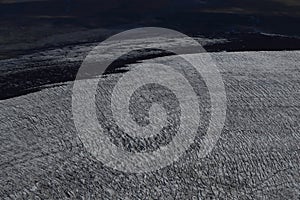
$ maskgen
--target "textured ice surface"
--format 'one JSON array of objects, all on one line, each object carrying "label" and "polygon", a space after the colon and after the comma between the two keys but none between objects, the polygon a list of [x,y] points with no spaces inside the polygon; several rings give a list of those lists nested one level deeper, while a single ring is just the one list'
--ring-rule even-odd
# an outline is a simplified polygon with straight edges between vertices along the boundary
[{"label": "textured ice surface", "polygon": [[[217,53],[211,54],[217,63],[225,83],[228,101],[227,120],[220,139],[212,152],[206,158],[198,159],[194,151],[198,148],[194,145],[181,159],[170,166],[154,172],[136,175],[119,172],[105,167],[86,151],[78,137],[72,120],[71,105],[71,96],[72,82],[22,96],[0,101],[0,198],[27,199],[66,199],[187,199],[263,199],[300,199],[300,154],[299,150],[300,134],[300,67],[300,51],[288,52],[254,52],[232,53]],[[104,84],[99,84],[100,89],[105,92],[113,87],[114,80],[121,74],[115,74],[107,77]],[[12,59],[4,61],[8,64],[17,61]],[[164,57],[157,60],[168,61],[169,57]],[[108,105],[99,104],[100,108]],[[112,132],[112,137],[118,136]]]}]

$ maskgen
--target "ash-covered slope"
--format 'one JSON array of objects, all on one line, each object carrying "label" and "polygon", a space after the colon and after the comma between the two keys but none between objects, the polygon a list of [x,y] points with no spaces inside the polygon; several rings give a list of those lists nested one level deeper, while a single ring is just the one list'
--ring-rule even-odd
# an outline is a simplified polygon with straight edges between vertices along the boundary
[{"label": "ash-covered slope", "polygon": [[[74,80],[77,72],[81,64],[85,57],[99,42],[88,43],[87,41],[80,41],[79,44],[67,45],[62,45],[63,41],[66,42],[66,38],[71,41],[77,40],[80,38],[87,38],[87,40],[104,35],[106,31],[100,30],[96,30],[92,31],[77,32],[73,34],[63,34],[54,38],[50,37],[33,45],[35,49],[39,49],[36,45],[43,45],[50,43],[53,45],[53,41],[57,41],[57,44],[61,44],[61,48],[47,49],[33,53],[21,56],[16,56],[12,58],[0,60],[0,84],[1,90],[0,99],[5,99],[21,95],[40,90],[40,88],[48,84],[54,84]],[[155,42],[169,46],[175,45],[174,44],[172,39],[158,37],[154,38],[150,38],[137,40],[130,44],[131,41],[118,41],[109,45],[109,49],[111,52],[106,55],[96,55],[101,56],[100,59],[107,59],[106,56],[113,57],[117,54],[114,51],[129,49],[134,45],[140,45],[141,49],[146,48],[144,42],[148,42],[151,44]],[[127,64],[134,63],[140,60],[164,56],[166,55],[160,51],[147,51],[131,52],[130,54],[123,56],[119,63],[116,63],[109,68],[107,72],[110,73],[114,72],[123,67]],[[199,38],[194,38],[202,45],[209,45],[226,43],[226,39],[210,39],[197,37]],[[178,45],[184,45],[184,41],[178,39],[175,44]]]}]

